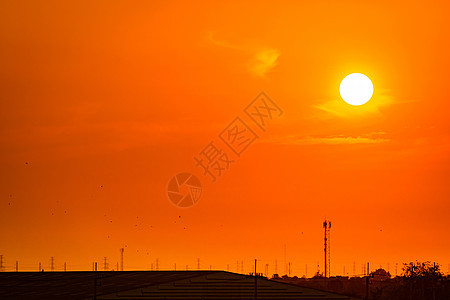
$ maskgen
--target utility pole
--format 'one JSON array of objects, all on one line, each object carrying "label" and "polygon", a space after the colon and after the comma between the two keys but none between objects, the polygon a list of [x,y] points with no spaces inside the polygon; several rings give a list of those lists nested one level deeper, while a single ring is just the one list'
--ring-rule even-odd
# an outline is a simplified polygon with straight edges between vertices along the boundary
[{"label": "utility pole", "polygon": [[67,270],[66,266],[66,262],[64,262],[64,272],[68,271]]},{"label": "utility pole", "polygon": [[54,257],[51,257],[51,272],[55,271],[54,270]]},{"label": "utility pole", "polygon": [[107,257],[104,257],[104,263],[103,267],[104,271],[107,271],[108,269]]},{"label": "utility pole", "polygon": [[254,262],[255,269],[254,270],[254,276],[255,280],[254,285],[254,299],[257,300],[257,259],[255,259]]},{"label": "utility pole", "polygon": [[197,261],[197,269],[200,270],[200,258],[198,258]]},{"label": "utility pole", "polygon": [[16,261],[16,272],[18,272],[18,261]]},{"label": "utility pole", "polygon": [[3,267],[4,269],[3,264],[3,255],[0,255],[0,272],[3,272]]},{"label": "utility pole", "polygon": [[367,269],[366,284],[366,295],[365,300],[368,300],[369,298],[369,273],[370,275],[369,261],[367,264]]},{"label": "utility pole", "polygon": [[124,253],[124,248],[120,248],[121,262],[121,267],[120,271],[123,271],[124,269],[124,263],[123,259]]},{"label": "utility pole", "polygon": [[97,262],[95,262],[94,265],[94,271],[97,271]]},{"label": "utility pole", "polygon": [[326,220],[323,222],[324,234],[324,277],[326,278],[331,275],[330,274],[330,244],[329,246],[330,234],[331,222]]},{"label": "utility pole", "polygon": [[277,260],[275,260],[275,274],[278,274],[277,267]]},{"label": "utility pole", "polygon": [[42,268],[41,267],[41,262],[39,262],[39,266],[38,270],[40,273]]}]

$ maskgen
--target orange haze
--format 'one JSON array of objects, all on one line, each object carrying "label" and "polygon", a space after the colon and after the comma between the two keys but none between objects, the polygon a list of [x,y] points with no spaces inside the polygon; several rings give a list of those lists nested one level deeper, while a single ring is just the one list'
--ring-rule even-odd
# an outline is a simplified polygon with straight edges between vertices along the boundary
[{"label": "orange haze", "polygon": [[[259,258],[259,273],[269,263],[269,272],[285,273],[285,262],[292,262],[292,274],[302,276],[308,263],[308,277],[323,267],[323,219],[331,220],[331,274],[346,272],[360,274],[363,262],[395,271],[395,264],[413,260],[429,260],[441,263],[445,272],[450,261],[450,197],[449,38],[449,4],[445,1],[251,1],[209,1],[193,3],[189,1],[1,1],[0,6],[0,252],[9,271],[19,260],[19,270],[37,270],[40,261],[47,270],[52,256],[59,271],[65,261],[69,270],[90,270],[93,262],[108,257],[109,269],[116,268],[120,248],[125,247],[125,269],[142,269],[161,268],[196,269],[200,257],[200,267],[235,270],[244,261],[244,272],[250,272],[252,258]],[[259,137],[214,183],[195,164],[194,157],[228,125],[263,90],[284,112],[269,122],[265,132],[249,122]],[[194,207],[178,208],[167,199],[166,186],[172,176],[182,171],[195,173],[203,184],[203,195]],[[339,98],[339,83],[347,74],[357,72],[367,75],[374,84],[374,96],[365,106],[351,107]]]}]

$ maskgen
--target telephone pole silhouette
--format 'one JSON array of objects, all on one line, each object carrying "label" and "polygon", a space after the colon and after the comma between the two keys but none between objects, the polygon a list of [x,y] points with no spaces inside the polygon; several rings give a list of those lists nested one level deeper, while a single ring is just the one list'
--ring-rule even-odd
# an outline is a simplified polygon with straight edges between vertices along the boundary
[{"label": "telephone pole silhouette", "polygon": [[107,257],[104,257],[104,263],[103,267],[104,271],[107,271],[108,269]]},{"label": "telephone pole silhouette", "polygon": [[3,272],[4,267],[3,264],[3,255],[0,255],[0,272]]},{"label": "telephone pole silhouette", "polygon": [[51,272],[55,271],[54,270],[54,257],[51,257]]},{"label": "telephone pole silhouette", "polygon": [[255,259],[254,262],[254,280],[255,278],[254,285],[254,299],[257,300],[257,259]]},{"label": "telephone pole silhouette", "polygon": [[324,277],[326,278],[331,275],[330,274],[330,234],[331,222],[326,220],[323,222],[324,234]]},{"label": "telephone pole silhouette", "polygon": [[275,260],[275,274],[278,274],[277,265],[277,260]]},{"label": "telephone pole silhouette", "polygon": [[121,258],[120,256],[121,262],[120,271],[123,271],[124,269],[124,263],[123,259],[124,253],[124,248],[120,248],[120,254]]}]

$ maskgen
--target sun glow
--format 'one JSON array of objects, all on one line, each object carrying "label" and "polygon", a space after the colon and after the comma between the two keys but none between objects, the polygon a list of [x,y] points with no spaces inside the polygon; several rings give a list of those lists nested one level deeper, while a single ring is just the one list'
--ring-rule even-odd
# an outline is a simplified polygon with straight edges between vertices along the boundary
[{"label": "sun glow", "polygon": [[348,75],[341,81],[340,88],[340,94],[343,100],[347,103],[356,106],[362,105],[368,102],[371,98],[373,94],[373,85],[371,81],[368,77],[363,74],[357,73],[353,73]]}]

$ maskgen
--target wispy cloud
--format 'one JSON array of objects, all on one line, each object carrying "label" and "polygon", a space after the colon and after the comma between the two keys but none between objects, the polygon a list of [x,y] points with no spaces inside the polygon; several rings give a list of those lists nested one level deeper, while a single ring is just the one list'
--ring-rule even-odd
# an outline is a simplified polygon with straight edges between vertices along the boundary
[{"label": "wispy cloud", "polygon": [[280,52],[276,49],[268,47],[256,46],[241,46],[235,45],[223,40],[219,40],[215,38],[213,33],[211,31],[208,35],[208,40],[214,44],[214,45],[238,51],[248,53],[249,59],[246,66],[249,73],[254,76],[263,78],[267,76],[265,75],[274,69],[273,68],[277,66],[279,55],[280,57]]},{"label": "wispy cloud", "polygon": [[380,114],[382,108],[392,103],[393,103],[393,97],[389,93],[390,90],[386,89],[376,88],[374,90],[374,94],[371,100],[365,104],[361,106],[352,106],[344,102],[339,96],[335,99],[321,101],[321,103],[314,106],[315,108],[332,115],[344,118],[347,117],[367,116],[369,114]]},{"label": "wispy cloud", "polygon": [[249,71],[254,75],[259,77],[263,77],[277,65],[277,61],[280,54],[278,50],[272,49],[265,49],[257,52],[252,59],[249,64]]},{"label": "wispy cloud", "polygon": [[340,144],[374,144],[388,142],[390,139],[376,138],[372,138],[360,136],[354,137],[349,136],[347,137],[307,137],[297,140],[297,144],[302,144],[306,145],[319,144],[335,145]]},{"label": "wispy cloud", "polygon": [[332,135],[326,136],[293,136],[293,135],[277,138],[267,139],[266,142],[285,144],[308,145],[316,145],[320,144],[327,145],[354,144],[374,144],[385,143],[390,141],[390,139],[385,137],[386,133],[381,131],[380,131],[367,134],[363,134],[356,136]]}]

